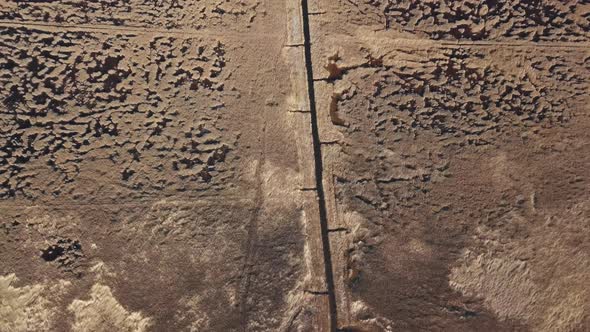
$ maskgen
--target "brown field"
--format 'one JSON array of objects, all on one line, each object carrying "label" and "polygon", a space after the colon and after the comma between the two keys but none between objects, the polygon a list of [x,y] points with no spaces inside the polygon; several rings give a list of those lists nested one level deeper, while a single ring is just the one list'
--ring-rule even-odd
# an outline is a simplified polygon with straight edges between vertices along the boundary
[{"label": "brown field", "polygon": [[26,1],[0,0],[0,332],[57,331],[369,331],[589,331],[590,323],[590,2],[579,0],[494,1],[402,0],[182,0]]}]

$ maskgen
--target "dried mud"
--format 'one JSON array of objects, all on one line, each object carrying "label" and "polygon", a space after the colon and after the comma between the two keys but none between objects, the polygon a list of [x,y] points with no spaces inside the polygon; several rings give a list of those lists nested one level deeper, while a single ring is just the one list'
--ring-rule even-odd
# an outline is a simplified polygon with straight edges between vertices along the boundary
[{"label": "dried mud", "polygon": [[329,204],[339,328],[352,331],[515,331],[583,331],[589,327],[588,299],[583,276],[590,272],[587,258],[582,257],[588,252],[588,193],[587,167],[590,161],[588,97],[589,69],[587,3],[554,1],[520,2],[316,1],[312,25],[315,79],[326,168],[324,182],[329,191]]},{"label": "dried mud", "polygon": [[56,1],[1,1],[0,7],[0,331],[584,331],[589,329],[590,219],[590,96],[590,5],[585,1],[359,1],[355,0],[253,1]]}]

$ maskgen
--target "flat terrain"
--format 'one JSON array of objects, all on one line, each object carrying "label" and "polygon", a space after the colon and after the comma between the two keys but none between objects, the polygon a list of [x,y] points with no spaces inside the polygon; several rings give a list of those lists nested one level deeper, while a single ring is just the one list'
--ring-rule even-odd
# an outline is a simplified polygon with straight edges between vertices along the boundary
[{"label": "flat terrain", "polygon": [[315,86],[325,169],[323,178],[327,200],[334,267],[339,327],[353,331],[584,331],[590,329],[588,278],[590,271],[590,212],[588,168],[590,161],[590,69],[588,5],[573,1],[398,1],[315,0],[311,6],[316,15],[310,15]]},{"label": "flat terrain", "polygon": [[587,331],[590,327],[590,107],[590,5],[584,1],[476,1],[244,0],[6,1],[0,2],[0,331]]},{"label": "flat terrain", "polygon": [[324,292],[324,269],[316,201],[312,192],[303,191],[314,178],[311,139],[302,139],[310,129],[309,114],[289,112],[307,103],[290,68],[305,68],[303,58],[291,55],[284,47],[287,42],[287,4],[273,1],[230,4],[225,1],[119,1],[104,3],[81,1],[0,3],[0,147],[0,299],[0,331],[264,331],[323,325],[329,314],[322,313],[325,296],[319,298],[311,292]]}]

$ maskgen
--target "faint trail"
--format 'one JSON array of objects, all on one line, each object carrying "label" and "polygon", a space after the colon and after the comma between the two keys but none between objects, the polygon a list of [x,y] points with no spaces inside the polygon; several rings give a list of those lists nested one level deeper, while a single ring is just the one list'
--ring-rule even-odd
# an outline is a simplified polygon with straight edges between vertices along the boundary
[{"label": "faint trail", "polygon": [[82,31],[106,33],[116,32],[121,33],[125,33],[148,34],[152,33],[176,35],[202,37],[230,38],[239,40],[248,39],[257,39],[282,38],[282,34],[259,32],[247,32],[243,33],[237,32],[233,32],[213,31],[204,29],[202,30],[194,30],[190,31],[178,29],[166,29],[148,28],[140,26],[122,25],[118,26],[105,24],[57,24],[28,21],[12,21],[0,20],[0,27],[11,27],[15,28],[22,27],[43,29],[60,31]]},{"label": "faint trail", "polygon": [[[20,21],[0,20],[0,27],[23,27],[36,28],[61,31],[65,30],[74,31],[82,31],[108,33],[111,32],[145,34],[150,33],[202,37],[211,37],[237,39],[239,40],[250,39],[282,38],[284,36],[279,33],[254,31],[255,32],[233,32],[213,31],[205,29],[199,30],[166,29],[150,28],[140,26],[126,25],[92,24],[60,24],[31,21]],[[520,41],[466,41],[435,40],[424,38],[391,38],[384,34],[381,39],[400,44],[398,46],[426,45],[434,47],[461,47],[461,46],[489,48],[503,47],[516,48],[531,48],[538,47],[542,48],[585,49],[590,48],[590,43],[578,42],[542,42]],[[304,46],[302,45],[286,45],[289,46]],[[314,14],[308,13],[307,17]]]},{"label": "faint trail", "polygon": [[240,325],[243,331],[247,331],[249,316],[248,300],[250,294],[251,280],[253,271],[252,267],[256,257],[256,251],[258,240],[258,218],[263,209],[263,184],[262,178],[265,161],[266,143],[266,124],[263,124],[262,131],[259,141],[261,148],[260,158],[256,167],[255,175],[256,183],[256,189],[254,201],[255,206],[249,221],[247,228],[247,236],[246,245],[247,249],[243,269],[243,278],[239,288],[241,293],[240,296]]},{"label": "faint trail", "polygon": [[311,47],[311,40],[309,20],[309,13],[307,0],[302,0],[302,15],[304,38],[306,68],[308,91],[310,106],[312,134],[315,164],[315,175],[318,200],[322,242],[325,267],[325,275],[330,315],[330,331],[336,331],[337,325],[337,312],[332,262],[329,238],[329,232],[325,199],[325,195],[323,185],[323,164],[320,138],[318,124],[315,97]]},{"label": "faint trail", "polygon": [[93,206],[114,207],[131,207],[151,205],[159,203],[165,204],[168,203],[194,205],[202,204],[203,205],[214,203],[218,204],[227,202],[248,204],[254,201],[250,198],[244,198],[243,195],[204,195],[190,199],[184,198],[180,199],[175,197],[163,197],[155,199],[138,200],[124,201],[126,200],[113,201],[111,200],[107,201],[85,202],[65,201],[61,202],[57,200],[56,201],[37,203],[24,203],[0,202],[0,208],[18,208],[41,207],[64,208],[93,207]]}]

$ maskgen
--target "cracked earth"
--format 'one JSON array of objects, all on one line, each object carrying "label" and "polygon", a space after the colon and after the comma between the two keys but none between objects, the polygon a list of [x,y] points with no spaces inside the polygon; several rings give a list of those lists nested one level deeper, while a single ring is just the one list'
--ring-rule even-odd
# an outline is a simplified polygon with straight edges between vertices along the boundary
[{"label": "cracked earth", "polygon": [[0,0],[0,331],[342,331],[590,331],[590,51],[590,2],[583,0],[487,1],[343,0],[186,0],[28,1]]}]

